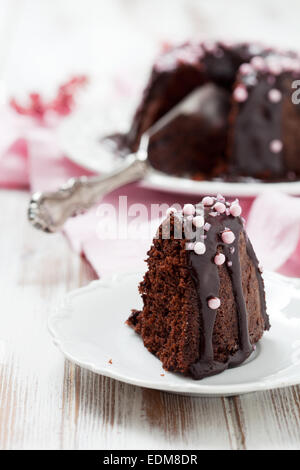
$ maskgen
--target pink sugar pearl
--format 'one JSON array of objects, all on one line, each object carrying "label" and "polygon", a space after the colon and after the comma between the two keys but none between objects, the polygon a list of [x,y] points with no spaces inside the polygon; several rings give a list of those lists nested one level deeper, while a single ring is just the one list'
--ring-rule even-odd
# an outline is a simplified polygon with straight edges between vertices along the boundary
[{"label": "pink sugar pearl", "polygon": [[230,210],[230,214],[235,217],[237,217],[241,215],[242,211],[242,209],[240,205],[238,204],[232,204],[229,210]]},{"label": "pink sugar pearl", "polygon": [[221,195],[223,194],[218,193],[216,197],[217,201],[220,202],[225,202],[225,200],[224,196]]},{"label": "pink sugar pearl", "polygon": [[219,213],[224,213],[226,211],[226,207],[224,203],[220,202],[218,202],[214,205],[214,209]]},{"label": "pink sugar pearl", "polygon": [[207,196],[202,199],[202,204],[205,206],[212,206],[214,202],[213,198],[209,196]]},{"label": "pink sugar pearl", "polygon": [[200,215],[193,218],[193,225],[198,228],[203,227],[204,225],[204,217]]},{"label": "pink sugar pearl", "polygon": [[253,66],[255,70],[260,70],[258,71],[264,70],[265,66],[265,61],[262,57],[258,56],[254,57],[253,57],[251,61],[251,65]]},{"label": "pink sugar pearl", "polygon": [[275,61],[270,61],[268,64],[268,66],[269,72],[275,75],[280,75],[282,72],[282,67],[280,63]]},{"label": "pink sugar pearl", "polygon": [[233,93],[233,95],[234,99],[238,102],[242,102],[246,101],[248,97],[248,93],[245,87],[241,85],[238,85],[235,89]]},{"label": "pink sugar pearl", "polygon": [[196,210],[193,204],[185,204],[183,208],[183,213],[186,215],[194,215]]},{"label": "pink sugar pearl", "polygon": [[208,300],[208,307],[213,310],[218,309],[220,307],[221,303],[220,299],[216,297],[213,297]]},{"label": "pink sugar pearl", "polygon": [[235,237],[234,233],[230,230],[226,230],[222,233],[221,237],[223,242],[227,244],[230,244],[234,242],[235,238]]},{"label": "pink sugar pearl", "polygon": [[205,253],[206,249],[205,244],[201,242],[196,242],[194,246],[194,251],[196,254],[201,255]]},{"label": "pink sugar pearl", "polygon": [[280,102],[282,98],[282,94],[279,90],[274,88],[275,89],[271,89],[268,94],[268,99],[269,97],[270,102],[275,103],[276,103]]},{"label": "pink sugar pearl", "polygon": [[226,259],[224,254],[220,253],[218,253],[214,258],[214,263],[219,266],[223,264],[224,264],[225,260]]},{"label": "pink sugar pearl", "polygon": [[276,153],[280,153],[282,151],[283,145],[281,141],[277,139],[275,139],[270,142],[270,148],[271,152]]},{"label": "pink sugar pearl", "polygon": [[240,66],[239,71],[242,75],[247,75],[253,72],[253,69],[250,64],[246,63],[245,63]]}]

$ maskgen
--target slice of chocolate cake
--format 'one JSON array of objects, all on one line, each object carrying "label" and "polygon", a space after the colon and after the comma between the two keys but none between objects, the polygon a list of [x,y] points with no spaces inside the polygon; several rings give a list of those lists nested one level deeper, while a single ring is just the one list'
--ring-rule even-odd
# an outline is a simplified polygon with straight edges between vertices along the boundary
[{"label": "slice of chocolate cake", "polygon": [[166,370],[179,372],[197,379],[217,374],[229,368],[238,366],[250,356],[264,331],[270,328],[269,320],[266,310],[264,286],[259,264],[240,218],[241,210],[237,200],[230,204],[219,194],[216,198],[206,197],[196,206],[189,204],[185,205],[182,212],[170,210],[167,218],[161,225],[148,253],[148,270],[139,288],[144,304],[143,311],[133,311],[127,322],[143,339],[145,347],[159,358]]}]

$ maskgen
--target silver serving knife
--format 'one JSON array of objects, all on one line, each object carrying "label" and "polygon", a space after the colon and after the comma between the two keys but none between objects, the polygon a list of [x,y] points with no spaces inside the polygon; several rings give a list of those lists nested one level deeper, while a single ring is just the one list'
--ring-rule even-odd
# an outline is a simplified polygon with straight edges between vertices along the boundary
[{"label": "silver serving knife", "polygon": [[220,103],[224,100],[224,91],[213,85],[206,85],[196,89],[180,102],[143,134],[138,151],[125,157],[124,162],[118,170],[107,176],[73,178],[55,192],[39,192],[32,195],[28,210],[28,218],[31,224],[36,228],[50,233],[59,230],[68,218],[76,215],[90,208],[110,192],[129,183],[143,179],[151,169],[151,165],[148,160],[148,147],[150,138],[180,115],[186,115],[200,112],[213,124],[219,124],[223,117]]}]

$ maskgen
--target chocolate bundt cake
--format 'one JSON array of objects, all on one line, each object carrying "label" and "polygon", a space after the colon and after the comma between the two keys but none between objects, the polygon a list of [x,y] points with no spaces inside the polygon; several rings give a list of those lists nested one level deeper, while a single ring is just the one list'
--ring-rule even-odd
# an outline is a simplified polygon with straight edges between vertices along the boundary
[{"label": "chocolate bundt cake", "polygon": [[186,204],[181,212],[170,209],[168,216],[159,229],[148,254],[148,270],[139,288],[144,304],[142,311],[133,311],[127,322],[142,337],[145,347],[160,359],[165,370],[179,372],[199,380],[239,365],[249,357],[265,330],[270,328],[266,307],[264,285],[258,261],[246,233],[240,216],[241,208],[237,201],[229,203],[219,194],[217,198],[205,197],[199,205]]},{"label": "chocolate bundt cake", "polygon": [[300,178],[300,105],[292,102],[292,95],[296,90],[291,86],[295,80],[300,78],[300,55],[290,51],[279,51],[254,44],[243,43],[229,44],[222,42],[204,43],[186,43],[178,47],[171,48],[161,55],[154,66],[141,103],[135,115],[127,140],[127,146],[133,151],[137,150],[141,136],[148,128],[192,91],[196,88],[210,84],[219,89],[222,102],[220,119],[212,123],[199,113],[180,116],[173,122],[152,138],[149,149],[149,157],[153,167],[168,174],[192,177],[196,179],[224,178],[234,180],[250,177],[267,181],[295,180]]}]

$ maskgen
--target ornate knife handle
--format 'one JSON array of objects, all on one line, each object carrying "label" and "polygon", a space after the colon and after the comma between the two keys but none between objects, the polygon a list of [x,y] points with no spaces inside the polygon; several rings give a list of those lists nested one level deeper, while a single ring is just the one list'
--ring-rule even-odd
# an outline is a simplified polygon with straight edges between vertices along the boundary
[{"label": "ornate knife handle", "polygon": [[68,218],[84,211],[88,209],[98,202],[108,193],[128,183],[136,181],[143,178],[146,174],[148,168],[148,164],[145,156],[139,155],[131,155],[126,158],[126,162],[121,169],[106,177],[100,177],[86,178],[88,177],[73,178],[55,192],[45,192],[33,194],[29,205],[28,214],[28,218],[30,222],[34,227],[47,232],[55,232],[61,227]]}]

